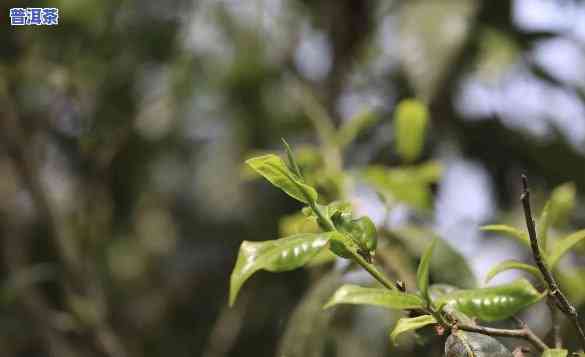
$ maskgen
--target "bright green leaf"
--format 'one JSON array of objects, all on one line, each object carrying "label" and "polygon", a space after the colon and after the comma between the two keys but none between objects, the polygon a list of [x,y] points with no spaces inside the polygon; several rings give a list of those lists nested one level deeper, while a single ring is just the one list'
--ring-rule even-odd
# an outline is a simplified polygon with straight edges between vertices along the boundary
[{"label": "bright green leaf", "polygon": [[397,107],[394,115],[395,125],[395,137],[398,154],[406,161],[410,163],[419,157],[424,145],[425,134],[427,125],[429,118],[429,113],[425,104],[420,101],[413,99],[407,99],[400,102]]},{"label": "bright green leaf", "polygon": [[395,290],[391,290],[380,288],[369,288],[353,285],[344,285],[336,291],[332,298],[325,304],[324,308],[328,308],[338,304],[355,304],[380,306],[389,309],[408,309],[421,308],[425,306],[424,301],[417,295],[400,292]]},{"label": "bright green leaf", "polygon": [[326,246],[330,238],[338,233],[331,232],[327,233],[300,234],[280,239],[261,242],[254,242],[244,241],[241,245],[236,264],[232,272],[230,282],[230,293],[229,304],[233,305],[241,287],[253,274],[259,270],[265,270],[273,272],[277,272],[286,271],[301,267],[307,263],[320,251]]},{"label": "bright green leaf", "polygon": [[507,225],[487,225],[480,228],[482,231],[498,233],[504,236],[512,238],[518,241],[524,245],[530,248],[530,241],[528,235],[524,232],[514,227]]},{"label": "bright green leaf", "polygon": [[396,338],[401,334],[410,331],[416,330],[431,324],[436,324],[437,322],[435,318],[431,315],[423,315],[418,317],[410,318],[402,318],[398,320],[394,328],[390,334],[390,338],[393,344],[396,344]]},{"label": "bright green leaf", "polygon": [[542,357],[567,357],[568,355],[568,350],[562,349],[548,349],[543,352]]},{"label": "bright green leaf", "polygon": [[264,177],[275,186],[281,189],[294,198],[304,203],[315,202],[318,196],[316,191],[314,188],[303,183],[300,178],[291,172],[283,160],[279,157],[272,154],[262,156],[253,158],[246,160],[247,164]]},{"label": "bright green leaf", "polygon": [[544,295],[540,293],[525,279],[520,279],[510,283],[493,287],[455,291],[455,292],[441,296],[435,301],[437,305],[452,305],[458,310],[471,317],[476,317],[482,320],[489,321],[493,321],[505,319],[512,316],[521,310],[539,301]]},{"label": "bright green leaf", "polygon": [[567,357],[568,355],[568,350],[560,349],[548,349],[543,352],[542,357]]},{"label": "bright green leaf", "polygon": [[553,246],[551,246],[549,255],[547,261],[550,268],[554,268],[560,259],[572,248],[578,243],[585,239],[585,228],[584,230],[580,230],[569,235],[564,238],[557,240]]},{"label": "bright green leaf", "polygon": [[542,282],[543,277],[538,268],[532,265],[521,262],[514,260],[505,260],[507,261],[500,262],[489,271],[486,276],[485,281],[487,283],[494,277],[501,272],[509,270],[522,270],[531,274]]},{"label": "bright green leaf", "polygon": [[429,267],[434,248],[438,239],[435,238],[428,247],[425,252],[422,256],[417,271],[417,287],[423,298],[428,302],[430,302],[428,290],[429,282]]}]

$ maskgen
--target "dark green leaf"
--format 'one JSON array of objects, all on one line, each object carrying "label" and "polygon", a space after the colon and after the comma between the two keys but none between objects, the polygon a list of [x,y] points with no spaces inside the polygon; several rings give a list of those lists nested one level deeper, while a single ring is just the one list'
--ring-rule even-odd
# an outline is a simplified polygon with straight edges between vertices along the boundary
[{"label": "dark green leaf", "polygon": [[409,162],[416,160],[420,155],[423,148],[427,124],[429,117],[429,113],[425,104],[420,101],[413,99],[407,99],[400,102],[397,107],[394,115],[395,125],[395,137],[398,154],[406,161]]},{"label": "dark green leaf", "polygon": [[259,270],[265,270],[273,272],[278,272],[290,270],[300,267],[306,264],[320,251],[326,246],[330,238],[339,233],[332,232],[326,233],[301,234],[275,240],[260,242],[254,242],[244,241],[241,246],[234,270],[231,275],[230,286],[230,293],[229,304],[233,305],[241,287],[253,274]]},{"label": "dark green leaf", "polygon": [[585,229],[573,233],[555,242],[555,243],[549,250],[549,254],[547,260],[547,262],[550,268],[554,268],[559,261],[568,251],[585,238]]},{"label": "dark green leaf", "polygon": [[429,268],[431,259],[435,245],[436,245],[437,239],[435,238],[428,247],[425,252],[422,256],[417,271],[417,287],[422,297],[428,302],[430,302],[428,290],[429,282]]},{"label": "dark green leaf", "polygon": [[512,316],[521,310],[539,301],[545,295],[540,293],[525,279],[519,279],[512,283],[492,287],[476,289],[461,290],[439,297],[436,301],[437,305],[452,305],[458,310],[469,316],[478,318],[487,321],[493,321],[505,319]]},{"label": "dark green leaf", "polygon": [[509,270],[522,270],[531,274],[535,277],[541,281],[543,281],[543,277],[538,268],[532,265],[521,262],[514,260],[505,260],[507,261],[500,262],[489,271],[486,276],[485,281],[487,283],[494,277],[501,272]]},{"label": "dark green leaf", "polygon": [[513,357],[513,354],[502,344],[495,338],[485,335],[477,333],[462,331],[458,331],[451,334],[447,339],[445,346],[445,357]]},{"label": "dark green leaf", "polygon": [[305,203],[316,202],[318,196],[316,191],[314,188],[303,183],[299,177],[292,173],[281,158],[272,154],[262,156],[253,158],[246,160],[247,164],[264,177],[275,186],[281,189],[294,198]]},{"label": "dark green leaf", "polygon": [[332,298],[327,303],[323,308],[328,308],[338,304],[356,304],[380,306],[389,309],[406,309],[421,308],[425,305],[423,300],[418,296],[393,290],[378,288],[369,288],[353,285],[344,285],[336,291]]},{"label": "dark green leaf", "polygon": [[416,330],[431,324],[436,324],[437,322],[435,318],[431,315],[423,315],[418,317],[410,318],[403,318],[399,319],[394,328],[390,334],[390,338],[392,343],[396,344],[396,338],[401,334],[410,331]]},{"label": "dark green leaf", "polygon": [[525,246],[530,247],[530,241],[528,235],[524,232],[514,227],[507,225],[487,225],[480,228],[482,231],[498,233],[504,236],[512,238],[516,240]]}]

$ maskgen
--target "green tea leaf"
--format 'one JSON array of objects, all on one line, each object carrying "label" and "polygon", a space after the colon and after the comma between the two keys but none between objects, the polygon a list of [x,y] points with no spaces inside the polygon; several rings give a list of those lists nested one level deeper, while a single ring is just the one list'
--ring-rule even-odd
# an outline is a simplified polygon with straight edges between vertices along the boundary
[{"label": "green tea leaf", "polygon": [[560,349],[548,349],[543,352],[542,357],[567,357],[568,355],[568,350]]},{"label": "green tea leaf", "polygon": [[501,343],[493,337],[477,333],[462,331],[460,330],[452,333],[447,339],[445,346],[445,357],[513,357],[513,354]]},{"label": "green tea leaf", "polygon": [[374,189],[386,197],[389,202],[396,201],[403,202],[417,209],[425,209],[429,208],[431,195],[430,190],[430,184],[438,180],[442,171],[442,167],[439,163],[431,161],[418,166],[406,167],[389,168],[382,166],[370,166],[361,172],[361,176],[367,184],[371,185]]},{"label": "green tea leaf", "polygon": [[295,308],[291,314],[278,348],[278,352],[274,354],[275,356],[298,357],[319,357],[323,356],[325,347],[328,342],[328,336],[330,332],[330,322],[334,314],[334,310],[322,311],[322,306],[330,297],[339,286],[342,281],[341,272],[336,270],[331,270],[312,284],[309,289]]},{"label": "green tea leaf", "polygon": [[427,123],[429,119],[429,113],[425,104],[420,101],[413,99],[407,99],[400,102],[397,107],[394,115],[395,125],[395,137],[398,154],[407,162],[411,162],[417,159],[420,155],[423,148]]},{"label": "green tea leaf", "polygon": [[585,238],[585,230],[579,230],[555,242],[554,246],[551,247],[547,262],[550,268],[554,268],[559,261],[568,251]]},{"label": "green tea leaf", "polygon": [[325,247],[332,236],[340,234],[335,232],[326,233],[300,234],[280,239],[261,242],[256,242],[244,241],[241,245],[236,264],[232,272],[230,282],[230,295],[229,302],[232,306],[241,287],[253,274],[259,270],[265,270],[273,272],[279,272],[286,271],[298,268],[306,264],[319,252]]},{"label": "green tea leaf", "polygon": [[538,229],[537,238],[540,244],[539,244],[542,251],[547,251],[548,232],[551,224],[551,215],[549,214],[552,204],[550,200],[545,206],[542,211],[537,224]]},{"label": "green tea leaf", "polygon": [[542,275],[538,268],[532,265],[514,260],[505,260],[507,261],[500,262],[489,271],[486,276],[485,281],[487,283],[494,277],[501,272],[509,270],[521,270],[529,273],[541,281],[543,281]]},{"label": "green tea leaf", "polygon": [[351,118],[349,121],[340,128],[337,134],[337,142],[342,148],[350,143],[364,130],[378,122],[382,118],[374,112],[369,110],[368,111],[364,111]]},{"label": "green tea leaf", "polygon": [[302,178],[302,174],[293,154],[292,150],[290,146],[287,141],[283,138],[280,139],[285,147],[285,149],[289,163],[289,169],[293,171],[297,176],[297,177]]},{"label": "green tea leaf", "polygon": [[336,291],[332,298],[325,304],[324,308],[328,308],[338,304],[352,304],[373,305],[383,307],[389,309],[406,309],[421,308],[425,306],[424,302],[419,296],[402,292],[380,288],[369,288],[353,285],[344,285]]},{"label": "green tea leaf", "polygon": [[396,344],[396,338],[401,334],[410,331],[419,329],[428,325],[437,323],[436,319],[431,315],[423,315],[418,317],[410,318],[402,318],[397,321],[396,325],[390,334],[390,338],[393,344]]},{"label": "green tea leaf", "polygon": [[525,246],[530,247],[530,241],[528,235],[524,232],[514,227],[507,225],[487,225],[480,228],[482,231],[498,233],[504,236],[512,238],[516,240]]},{"label": "green tea leaf", "polygon": [[422,256],[417,271],[417,287],[422,297],[428,302],[430,301],[428,290],[429,282],[429,267],[434,248],[438,239],[435,238],[428,247],[425,252]]},{"label": "green tea leaf", "polygon": [[505,319],[512,316],[521,310],[539,301],[545,295],[540,293],[525,279],[519,279],[514,282],[493,287],[455,291],[455,292],[441,296],[436,301],[437,305],[452,305],[458,310],[471,317],[476,317],[482,320],[489,321],[493,321]]},{"label": "green tea leaf", "polygon": [[300,178],[291,172],[283,160],[279,157],[273,154],[269,154],[262,156],[253,158],[246,160],[247,164],[264,177],[275,186],[281,189],[293,198],[305,203],[315,202],[318,197],[316,190],[314,188],[303,183]]},{"label": "green tea leaf", "polygon": [[430,269],[433,273],[433,277],[438,281],[448,284],[455,285],[462,288],[473,288],[477,287],[477,283],[475,275],[464,257],[448,243],[431,230],[412,227],[406,227],[397,230],[393,230],[386,234],[395,239],[399,240],[405,247],[408,252],[417,256],[422,256],[426,247],[431,243],[434,238],[438,239],[430,264]]},{"label": "green tea leaf", "polygon": [[565,183],[555,188],[551,194],[550,203],[551,201],[550,218],[553,225],[557,225],[564,222],[567,218],[569,214],[573,209],[575,205],[575,201],[576,189],[574,183]]}]

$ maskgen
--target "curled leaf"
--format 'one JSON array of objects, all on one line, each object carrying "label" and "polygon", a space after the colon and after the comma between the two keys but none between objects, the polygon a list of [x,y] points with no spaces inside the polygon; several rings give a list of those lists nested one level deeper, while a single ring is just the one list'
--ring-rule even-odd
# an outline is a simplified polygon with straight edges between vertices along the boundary
[{"label": "curled leaf", "polygon": [[430,301],[428,290],[429,282],[429,268],[432,255],[437,239],[435,238],[428,247],[422,257],[418,267],[417,274],[417,287],[422,297],[428,302]]},{"label": "curled leaf", "polygon": [[396,344],[396,340],[399,335],[406,332],[416,330],[431,324],[436,324],[437,322],[435,318],[431,315],[423,315],[418,317],[410,318],[402,318],[398,320],[394,328],[390,334],[390,338],[393,344]]},{"label": "curled leaf", "polygon": [[529,273],[533,275],[533,276],[543,282],[543,277],[538,268],[532,265],[521,262],[514,260],[505,260],[507,261],[500,262],[489,271],[486,276],[485,281],[487,284],[494,277],[501,272],[509,270],[521,270]]},{"label": "curled leaf", "polygon": [[450,305],[454,307],[458,310],[471,317],[476,317],[485,321],[493,321],[506,319],[512,316],[521,310],[539,301],[545,295],[540,293],[525,279],[519,279],[514,282],[493,287],[461,290],[441,296],[435,301],[438,306]]},{"label": "curled leaf", "polygon": [[305,265],[323,249],[331,237],[339,233],[332,232],[327,233],[316,233],[300,234],[280,239],[261,242],[254,242],[244,241],[241,245],[236,264],[232,272],[230,282],[230,291],[229,304],[232,306],[241,287],[253,274],[259,270],[265,270],[273,272],[278,272],[291,270]]},{"label": "curled leaf", "polygon": [[547,262],[550,268],[554,268],[559,261],[568,251],[585,238],[585,230],[579,230],[555,242],[555,245],[550,248],[548,257]]},{"label": "curled leaf", "polygon": [[293,198],[305,203],[315,202],[318,197],[316,190],[312,187],[302,182],[301,178],[292,172],[281,158],[273,154],[269,154],[262,156],[253,158],[246,160],[246,163],[257,172],[264,177],[275,186],[281,189]]},{"label": "curled leaf", "polygon": [[423,300],[417,295],[405,293],[393,290],[378,288],[369,288],[353,285],[344,285],[336,291],[332,298],[325,304],[324,309],[340,304],[348,304],[371,305],[379,306],[389,309],[408,309],[421,308],[425,305]]},{"label": "curled leaf", "polygon": [[507,225],[487,225],[480,228],[482,231],[498,233],[504,236],[512,238],[516,240],[525,246],[530,247],[530,241],[528,235],[524,232],[514,227]]}]

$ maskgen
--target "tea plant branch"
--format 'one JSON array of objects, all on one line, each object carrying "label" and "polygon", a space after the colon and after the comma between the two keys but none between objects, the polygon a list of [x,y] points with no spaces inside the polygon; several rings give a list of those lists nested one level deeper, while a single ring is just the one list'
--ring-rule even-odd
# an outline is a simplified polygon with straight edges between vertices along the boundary
[{"label": "tea plant branch", "polygon": [[523,339],[529,342],[540,351],[543,351],[549,348],[533,331],[524,324],[522,328],[518,329],[504,329],[488,327],[463,324],[458,323],[456,326],[458,329],[470,332],[474,332],[492,336],[505,337],[511,337]]},{"label": "tea plant branch", "polygon": [[560,290],[557,282],[543,259],[537,238],[534,220],[533,221],[530,203],[530,194],[526,175],[522,175],[523,193],[522,191],[521,200],[523,207],[533,256],[536,263],[543,276],[549,290],[549,294],[554,300],[557,306],[574,324],[578,331],[582,346],[585,350],[585,334],[583,326],[579,318],[577,310],[569,301],[562,291]]}]

